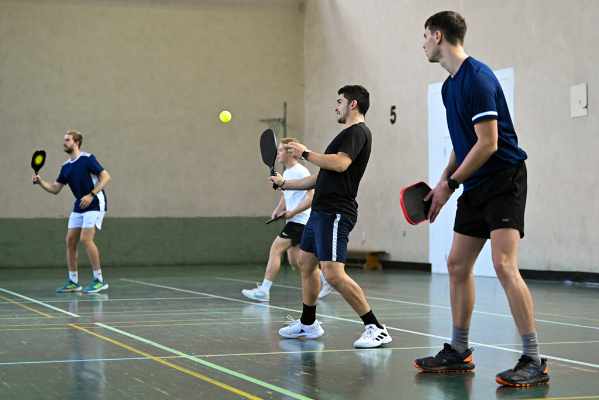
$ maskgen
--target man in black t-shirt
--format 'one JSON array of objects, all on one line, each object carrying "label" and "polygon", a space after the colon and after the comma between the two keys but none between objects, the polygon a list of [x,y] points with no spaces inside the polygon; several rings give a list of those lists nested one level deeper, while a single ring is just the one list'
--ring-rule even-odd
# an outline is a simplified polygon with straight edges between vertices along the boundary
[{"label": "man in black t-shirt", "polygon": [[305,228],[302,238],[298,263],[302,274],[303,310],[300,320],[294,321],[279,331],[280,335],[287,338],[300,338],[315,339],[323,335],[324,331],[316,319],[316,304],[320,284],[318,268],[319,262],[327,280],[345,299],[360,316],[365,326],[363,334],[354,343],[355,348],[374,348],[393,341],[386,328],[378,322],[369,305],[362,289],[345,271],[345,265],[349,235],[356,222],[358,205],[356,199],[360,181],[365,171],[370,155],[372,138],[371,133],[365,123],[365,115],[369,107],[369,93],[364,87],[350,84],[339,89],[336,110],[338,122],[345,125],[344,130],[334,138],[323,154],[310,151],[301,143],[290,143],[287,147],[289,151],[320,167],[319,175],[297,180],[285,181],[280,174],[270,178],[281,190],[300,190],[315,189],[311,215]]}]

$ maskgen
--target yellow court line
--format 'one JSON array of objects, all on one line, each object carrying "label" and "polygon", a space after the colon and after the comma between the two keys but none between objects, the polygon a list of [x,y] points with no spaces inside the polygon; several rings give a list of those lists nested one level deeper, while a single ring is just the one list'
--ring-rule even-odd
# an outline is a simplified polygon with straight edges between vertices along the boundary
[{"label": "yellow court line", "polygon": [[131,346],[111,338],[82,327],[76,324],[69,324],[70,327],[84,332],[101,339],[134,353],[145,357],[151,360],[174,369],[178,371],[212,384],[216,386],[245,398],[252,400],[263,400],[263,399],[219,381],[199,373],[180,366],[152,355],[141,350],[136,349]]},{"label": "yellow court line", "polygon": [[52,318],[54,317],[50,315],[35,309],[31,307],[21,303],[14,301],[13,300],[8,298],[1,295],[0,294],[0,299],[2,299],[10,303],[15,305],[33,312],[43,316],[47,318]]}]

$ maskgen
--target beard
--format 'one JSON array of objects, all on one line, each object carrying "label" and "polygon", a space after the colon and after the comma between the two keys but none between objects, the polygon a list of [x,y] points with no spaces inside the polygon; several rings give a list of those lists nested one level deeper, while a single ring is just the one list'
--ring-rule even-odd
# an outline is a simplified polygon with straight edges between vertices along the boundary
[{"label": "beard", "polygon": [[338,120],[337,118],[338,123],[345,124],[347,120],[347,116],[349,112],[350,111],[346,108],[347,109],[343,110],[343,113],[339,115]]},{"label": "beard", "polygon": [[68,154],[72,154],[73,152],[73,148],[65,147],[64,148],[64,152]]}]

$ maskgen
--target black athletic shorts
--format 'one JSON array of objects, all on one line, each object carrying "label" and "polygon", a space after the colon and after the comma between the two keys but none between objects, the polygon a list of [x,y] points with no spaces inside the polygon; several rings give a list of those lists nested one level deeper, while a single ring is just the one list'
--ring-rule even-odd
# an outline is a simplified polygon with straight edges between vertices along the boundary
[{"label": "black athletic shorts", "polygon": [[454,231],[464,235],[481,238],[490,238],[490,232],[497,229],[508,228],[518,229],[521,238],[524,237],[524,220],[527,192],[527,172],[525,162],[517,166],[496,172],[479,185],[462,194],[458,200]]},{"label": "black athletic shorts", "polygon": [[298,245],[301,241],[305,225],[293,222],[288,222],[284,227],[279,236],[284,239],[290,239],[292,243],[292,247]]}]

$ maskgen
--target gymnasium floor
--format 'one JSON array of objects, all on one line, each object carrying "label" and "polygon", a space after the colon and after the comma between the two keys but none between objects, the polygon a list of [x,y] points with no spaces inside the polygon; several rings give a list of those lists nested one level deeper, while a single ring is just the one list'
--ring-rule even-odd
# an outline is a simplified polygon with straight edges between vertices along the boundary
[{"label": "gymnasium floor", "polygon": [[0,270],[0,399],[258,399],[457,399],[532,398],[599,399],[599,289],[558,283],[530,282],[537,305],[542,352],[550,357],[551,385],[525,390],[499,389],[493,378],[498,371],[513,366],[518,357],[519,341],[500,286],[495,279],[477,278],[478,297],[471,335],[475,349],[476,373],[468,375],[419,375],[412,366],[412,359],[437,352],[451,330],[446,277],[414,272],[364,272],[352,268],[351,273],[364,288],[379,319],[388,325],[394,340],[386,349],[354,350],[351,344],[363,329],[359,319],[337,294],[323,300],[317,309],[326,334],[318,341],[281,340],[276,333],[290,315],[297,318],[301,307],[298,275],[287,268],[271,291],[271,303],[265,306],[246,301],[239,292],[262,278],[262,266],[217,266],[207,267],[104,269],[111,287],[105,295],[56,295],[53,290],[63,282],[61,270]]}]

